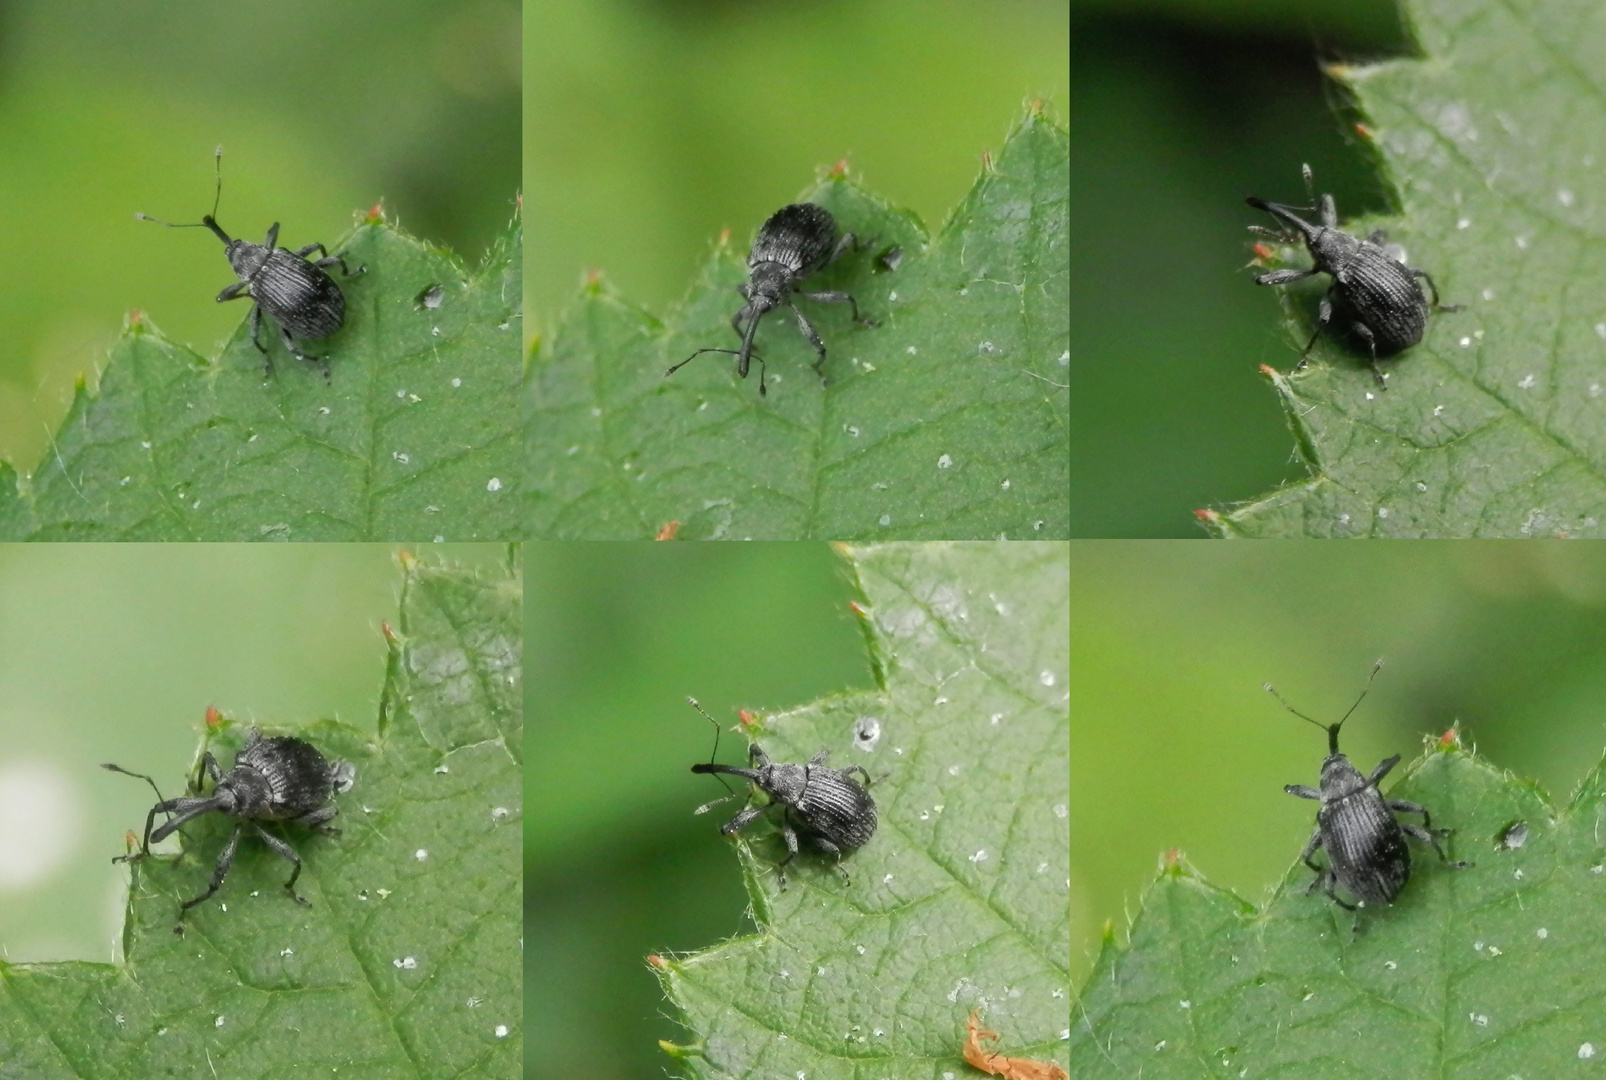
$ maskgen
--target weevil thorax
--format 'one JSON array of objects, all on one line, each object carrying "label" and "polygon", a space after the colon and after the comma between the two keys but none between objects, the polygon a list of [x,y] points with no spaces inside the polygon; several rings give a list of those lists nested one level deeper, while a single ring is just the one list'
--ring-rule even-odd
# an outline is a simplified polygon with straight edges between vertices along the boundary
[{"label": "weevil thorax", "polygon": [[249,280],[259,272],[271,254],[271,250],[263,245],[239,239],[230,240],[226,250],[226,256],[233,270],[241,280]]},{"label": "weevil thorax", "polygon": [[1345,754],[1335,752],[1325,759],[1322,765],[1319,785],[1324,798],[1336,798],[1365,784],[1365,777],[1350,761]]},{"label": "weevil thorax", "polygon": [[752,317],[758,317],[779,306],[787,290],[794,279],[794,272],[784,264],[771,261],[750,263],[750,275],[748,281],[741,286],[740,291],[747,301],[747,309]]},{"label": "weevil thorax", "polygon": [[1306,244],[1317,267],[1337,276],[1353,258],[1364,242],[1340,229],[1322,226],[1312,226],[1306,236]]},{"label": "weevil thorax", "polygon": [[770,763],[757,770],[759,786],[773,797],[776,801],[790,805],[795,804],[801,799],[808,783],[807,766],[795,763]]},{"label": "weevil thorax", "polygon": [[252,767],[237,765],[218,781],[213,797],[217,802],[218,809],[233,816],[244,817],[262,817],[272,803],[271,787],[266,777]]}]

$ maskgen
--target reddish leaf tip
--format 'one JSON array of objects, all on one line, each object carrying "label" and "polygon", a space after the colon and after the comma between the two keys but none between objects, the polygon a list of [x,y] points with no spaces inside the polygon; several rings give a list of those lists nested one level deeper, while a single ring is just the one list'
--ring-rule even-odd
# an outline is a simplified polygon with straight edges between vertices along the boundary
[{"label": "reddish leaf tip", "polygon": [[664,541],[675,540],[681,523],[673,520],[664,524],[657,532],[654,539],[658,541]]},{"label": "reddish leaf tip", "polygon": [[210,730],[215,730],[221,726],[223,719],[221,712],[214,706],[209,705],[206,709],[205,714],[205,721],[206,727]]}]

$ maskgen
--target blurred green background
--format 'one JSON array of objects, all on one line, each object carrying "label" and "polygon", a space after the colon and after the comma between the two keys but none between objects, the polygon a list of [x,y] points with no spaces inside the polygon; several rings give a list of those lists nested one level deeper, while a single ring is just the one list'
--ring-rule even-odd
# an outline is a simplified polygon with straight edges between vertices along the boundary
[{"label": "blurred green background", "polygon": [[1320,189],[1334,193],[1342,218],[1390,209],[1371,150],[1353,131],[1354,117],[1319,65],[1403,55],[1412,49],[1393,2],[1377,0],[1076,0],[1072,21],[1071,145],[1072,355],[1077,358],[1072,420],[1072,535],[1088,537],[1202,537],[1191,510],[1255,497],[1283,481],[1302,476],[1280,406],[1257,365],[1290,368],[1301,345],[1285,336],[1275,289],[1255,287],[1247,270],[1250,238],[1244,227],[1264,217],[1243,204],[1246,195],[1303,203],[1300,164],[1311,163]]},{"label": "blurred green background", "polygon": [[[1269,680],[1295,708],[1329,724],[1339,719],[1360,693],[1374,659],[1387,660],[1368,698],[1344,728],[1342,747],[1364,770],[1396,752],[1408,762],[1420,753],[1422,741],[1460,721],[1464,743],[1499,766],[1536,780],[1562,805],[1606,746],[1606,545],[1537,541],[1417,542],[1399,544],[1086,542],[1075,545],[1072,581],[1072,710],[1072,985],[1084,979],[1097,952],[1102,925],[1112,919],[1119,938],[1166,849],[1177,848],[1212,881],[1258,904],[1296,860],[1314,824],[1313,805],[1284,794],[1285,783],[1314,784],[1327,746],[1322,733],[1290,716],[1260,687]],[[1475,858],[1494,838],[1462,835],[1453,840],[1457,857]]]},{"label": "blurred green background", "polygon": [[520,9],[515,0],[345,0],[335,5],[308,0],[0,0],[0,456],[27,471],[39,460],[81,374],[92,382],[129,309],[141,309],[168,335],[208,355],[248,315],[248,303],[215,304],[217,291],[234,280],[219,242],[204,230],[169,231],[132,218],[138,210],[175,222],[195,222],[213,205],[213,148],[224,145],[224,190],[219,219],[229,233],[259,242],[272,222],[280,220],[282,245],[335,244],[365,210],[383,197],[390,218],[418,236],[453,247],[473,265],[511,216],[520,178]]},{"label": "blurred green background", "polygon": [[[739,706],[764,711],[803,704],[826,693],[874,687],[861,633],[847,606],[854,595],[831,548],[813,543],[757,543],[713,551],[710,546],[648,542],[632,544],[537,544],[526,546],[526,726],[525,905],[526,1076],[540,1080],[594,1080],[662,1076],[670,1065],[657,1040],[687,1041],[644,958],[649,953],[703,948],[752,929],[733,847],[719,835],[720,813],[693,817],[696,806],[725,793],[713,778],[689,773],[690,764],[708,760],[714,731],[684,700],[691,694],[728,730]],[[739,763],[746,741],[728,732],[721,738],[719,760]]]},{"label": "blurred green background", "polygon": [[[297,728],[330,717],[373,731],[386,661],[380,623],[396,618],[401,576],[392,545],[0,544],[0,954],[9,961],[80,960],[111,962],[127,892],[127,870],[109,861],[124,851],[125,830],[140,830],[154,798],[145,784],[97,768],[107,760],[153,776],[167,795],[180,793],[200,739],[206,706],[267,726]],[[433,545],[421,556],[490,567],[505,559],[505,545]]]},{"label": "blurred green background", "polygon": [[534,0],[525,17],[524,161],[530,211],[526,297],[533,333],[549,332],[576,293],[586,270],[601,268],[628,299],[660,313],[684,296],[722,228],[742,247],[767,215],[793,199],[824,169],[846,156],[856,177],[893,203],[915,209],[933,232],[976,179],[983,151],[996,150],[1030,98],[1041,97],[1063,124],[1067,98],[1066,7],[1062,0],[797,0],[748,3],[731,0]]}]

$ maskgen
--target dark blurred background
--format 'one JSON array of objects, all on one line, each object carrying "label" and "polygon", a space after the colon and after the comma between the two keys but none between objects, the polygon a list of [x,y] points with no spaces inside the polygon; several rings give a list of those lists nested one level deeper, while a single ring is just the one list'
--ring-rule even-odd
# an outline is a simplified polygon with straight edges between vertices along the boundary
[{"label": "dark blurred background", "polygon": [[1258,496],[1280,482],[1302,476],[1281,409],[1257,365],[1290,368],[1303,342],[1292,343],[1282,327],[1276,290],[1251,283],[1248,225],[1264,217],[1243,204],[1246,194],[1302,204],[1301,162],[1311,164],[1320,190],[1334,193],[1342,219],[1391,209],[1371,149],[1354,131],[1355,115],[1337,88],[1320,73],[1324,63],[1404,56],[1413,48],[1393,2],[1377,0],[1078,0],[1073,4],[1071,140],[1072,348],[1077,373],[1072,416],[1072,536],[1121,537],[1203,536],[1191,511]]},{"label": "dark blurred background", "polygon": [[383,198],[389,217],[425,240],[454,247],[472,266],[511,216],[520,179],[520,6],[513,0],[230,0],[0,0],[0,457],[30,470],[41,456],[81,374],[94,378],[129,309],[140,308],[168,335],[207,354],[247,316],[248,303],[215,304],[216,293],[234,280],[218,241],[204,230],[169,231],[132,219],[138,210],[175,222],[195,222],[213,205],[213,148],[224,145],[224,190],[219,219],[229,233],[259,242],[272,222],[281,220],[283,245],[336,244],[361,212]]},{"label": "dark blurred background", "polygon": [[[1314,824],[1314,805],[1284,794],[1285,783],[1315,784],[1327,744],[1323,733],[1288,715],[1261,687],[1270,680],[1295,708],[1327,724],[1339,719],[1361,691],[1374,659],[1387,660],[1368,697],[1344,728],[1341,747],[1364,770],[1396,752],[1408,762],[1420,755],[1422,743],[1460,721],[1463,742],[1499,767],[1538,781],[1560,807],[1606,746],[1606,546],[1545,541],[1341,545],[1312,541],[1239,545],[1115,542],[1078,544],[1072,579],[1073,710],[1071,904],[1073,986],[1090,970],[1104,922],[1111,919],[1120,939],[1165,850],[1177,847],[1210,880],[1258,904],[1294,863]],[[1494,838],[1459,834],[1452,839],[1455,857],[1478,859]]]},{"label": "dark blurred background", "polygon": [[524,155],[530,214],[526,287],[531,333],[549,331],[576,294],[587,269],[600,268],[628,299],[660,313],[684,296],[721,230],[728,227],[740,248],[769,214],[794,199],[820,172],[845,156],[855,176],[894,204],[915,209],[933,233],[977,178],[983,152],[997,149],[1029,100],[1041,97],[1058,122],[1064,123],[1068,85],[1065,0],[537,0],[526,8]]},{"label": "dark blurred background", "polygon": [[[544,543],[526,546],[526,725],[525,906],[526,1077],[542,1080],[608,1080],[663,1076],[671,1063],[657,1041],[688,1042],[644,959],[649,953],[700,949],[753,929],[732,845],[717,832],[736,802],[694,818],[695,807],[725,793],[712,777],[691,775],[690,764],[709,759],[714,731],[684,700],[693,695],[728,730],[741,706],[764,712],[803,704],[823,694],[874,687],[861,633],[847,606],[854,594],[828,545],[807,543],[733,545]],[[718,759],[740,763],[746,741],[726,731]]]}]

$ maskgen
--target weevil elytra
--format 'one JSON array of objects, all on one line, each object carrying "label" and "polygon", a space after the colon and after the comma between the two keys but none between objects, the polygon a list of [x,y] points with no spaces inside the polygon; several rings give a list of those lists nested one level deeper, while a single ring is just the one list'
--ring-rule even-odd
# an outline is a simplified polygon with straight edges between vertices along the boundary
[{"label": "weevil elytra", "polygon": [[[1251,231],[1287,243],[1302,239],[1314,263],[1309,270],[1281,269],[1256,275],[1257,285],[1283,285],[1324,272],[1332,277],[1331,285],[1319,303],[1317,327],[1302,352],[1299,367],[1303,366],[1322,329],[1328,327],[1336,310],[1349,320],[1349,328],[1369,352],[1371,370],[1378,385],[1386,390],[1386,380],[1378,361],[1417,344],[1423,337],[1430,307],[1416,280],[1426,281],[1433,295],[1431,309],[1448,312],[1460,310],[1460,305],[1442,305],[1435,282],[1425,271],[1407,266],[1387,244],[1386,234],[1378,229],[1363,240],[1338,228],[1336,205],[1330,193],[1315,198],[1310,166],[1302,166],[1310,207],[1291,207],[1250,196],[1246,201],[1251,207],[1269,213],[1285,227],[1279,231],[1251,225]],[[1301,217],[1301,213],[1319,213],[1321,223],[1315,226]]]},{"label": "weevil elytra", "polygon": [[[861,765],[835,770],[826,764],[830,751],[822,750],[803,764],[772,762],[755,741],[749,747],[749,768],[741,768],[709,762],[692,765],[693,774],[731,774],[748,780],[771,800],[762,806],[747,806],[721,828],[722,835],[732,835],[774,807],[781,806],[780,830],[788,851],[778,867],[780,888],[785,889],[785,868],[799,852],[799,833],[837,860],[837,869],[851,882],[846,869],[840,865],[844,854],[869,842],[878,824],[876,804],[867,789],[873,780]],[[692,697],[686,700],[714,724],[716,732],[715,751],[716,755],[719,726]],[[733,793],[697,808],[698,815],[737,795]],[[862,785],[851,776],[855,770],[864,778]]]},{"label": "weevil elytra", "polygon": [[[149,811],[140,850],[114,858],[114,862],[134,862],[149,856],[151,842],[160,842],[191,819],[212,811],[225,813],[237,822],[218,858],[206,892],[182,903],[174,933],[182,934],[184,914],[217,893],[232,867],[243,831],[248,827],[274,852],[295,867],[283,888],[298,903],[309,907],[311,903],[293,889],[303,866],[300,857],[288,842],[264,830],[261,821],[291,821],[326,836],[339,836],[340,830],[327,824],[339,811],[330,801],[337,790],[349,788],[355,772],[346,761],[328,761],[318,749],[304,740],[289,736],[264,737],[252,727],[230,770],[225,774],[209,750],[205,753],[189,788],[193,794],[165,800],[151,777],[108,763],[101,767],[145,780],[160,800]],[[199,795],[203,773],[215,783],[210,795]],[[153,829],[155,815],[168,814],[168,820]]]},{"label": "weevil elytra", "polygon": [[799,287],[802,281],[835,261],[848,248],[857,246],[852,232],[839,236],[835,218],[824,208],[811,203],[790,204],[771,215],[760,228],[748,257],[749,279],[737,288],[746,303],[731,319],[731,325],[742,339],[740,349],[703,348],[666,370],[665,378],[703,353],[714,352],[737,356],[737,376],[746,379],[752,358],[760,362],[760,396],[766,395],[764,359],[754,351],[753,340],[759,323],[768,312],[783,305],[793,311],[799,330],[818,353],[813,369],[822,376],[827,349],[814,327],[792,301],[794,295],[825,302],[849,304],[854,322],[873,327],[876,323],[859,315],[854,297],[842,291],[805,292]]},{"label": "weevil elytra", "polygon": [[[330,255],[321,243],[312,243],[294,251],[276,246],[280,223],[272,223],[262,245],[230,237],[215,220],[221,193],[221,145],[216,152],[217,184],[213,210],[198,223],[174,224],[138,212],[134,217],[173,228],[202,227],[209,229],[225,244],[226,257],[239,280],[221,290],[216,299],[219,303],[243,297],[254,300],[251,316],[251,340],[263,356],[268,376],[274,372],[270,354],[260,338],[261,322],[264,311],[276,321],[285,348],[296,357],[320,367],[326,382],[332,378],[327,357],[309,354],[298,347],[297,339],[323,339],[336,333],[344,323],[345,295],[326,269],[339,264],[345,276],[353,274],[340,254]],[[316,261],[306,258],[315,251],[321,256]],[[365,273],[366,267],[358,267],[357,274]]]},{"label": "weevil elytra", "polygon": [[[1430,845],[1448,867],[1465,868],[1471,863],[1449,860],[1438,840],[1453,830],[1432,828],[1427,809],[1407,800],[1384,798],[1378,784],[1401,759],[1398,754],[1384,760],[1368,775],[1363,775],[1338,748],[1339,729],[1365,698],[1383,662],[1379,659],[1355,703],[1336,724],[1323,725],[1291,707],[1269,682],[1263,686],[1291,713],[1328,732],[1329,753],[1321,768],[1319,789],[1291,783],[1284,790],[1297,797],[1319,801],[1316,828],[1302,854],[1302,861],[1317,874],[1306,895],[1320,888],[1341,907],[1351,911],[1366,904],[1389,904],[1398,896],[1410,876],[1411,858],[1406,836]],[[1422,826],[1395,818],[1396,813],[1422,814]],[[1351,904],[1336,893],[1340,885],[1358,901]],[[1312,859],[1318,848],[1327,853],[1325,866]]]}]

